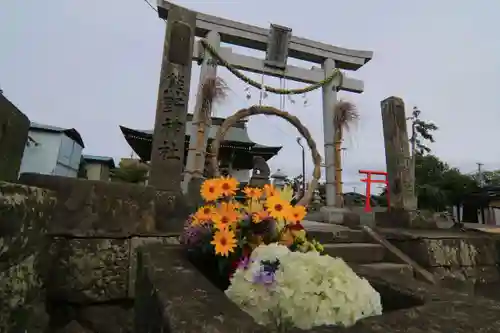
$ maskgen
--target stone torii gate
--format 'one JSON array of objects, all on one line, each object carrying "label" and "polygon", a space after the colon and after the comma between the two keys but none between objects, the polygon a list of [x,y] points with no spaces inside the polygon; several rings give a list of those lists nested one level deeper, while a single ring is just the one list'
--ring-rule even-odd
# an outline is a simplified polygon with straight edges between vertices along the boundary
[{"label": "stone torii gate", "polygon": [[[158,0],[158,12],[160,18],[167,20],[167,26],[158,105],[151,161],[152,166],[150,184],[166,191],[175,191],[182,186],[182,192],[186,193],[190,179],[201,177],[200,170],[195,170],[195,160],[194,149],[197,145],[198,135],[191,135],[185,175],[183,182],[164,173],[174,171],[167,161],[169,153],[159,151],[166,143],[164,129],[165,122],[160,113],[165,111],[165,82],[169,82],[164,73],[172,73],[168,68],[172,62],[171,58],[176,58],[175,53],[184,53],[183,57],[191,56],[190,62],[183,61],[184,66],[181,90],[185,99],[189,91],[189,76],[192,60],[201,63],[200,81],[192,124],[194,132],[201,118],[202,100],[201,88],[207,78],[216,77],[218,63],[200,42],[194,42],[194,37],[203,37],[217,54],[234,68],[252,72],[310,84],[316,84],[331,76],[336,69],[356,71],[371,59],[374,53],[368,51],[350,50],[294,36],[289,28],[271,24],[270,30],[192,11],[163,0]],[[322,87],[323,97],[323,119],[325,158],[327,211],[334,212],[335,201],[334,128],[333,106],[337,101],[337,91],[341,90],[359,93],[363,92],[363,82],[343,76],[338,76]],[[220,48],[221,42],[267,52],[265,60],[232,52],[231,48]],[[322,65],[318,68],[307,69],[286,64],[289,57]],[[182,26],[191,28],[189,32],[179,26],[177,30],[184,30],[185,36],[173,37],[176,32],[174,26],[182,21]],[[181,148],[169,142],[171,152],[176,151],[174,160],[179,160]],[[168,120],[170,130],[176,121],[183,122],[185,127],[185,116],[179,113],[174,121]],[[172,43],[183,45],[186,51],[173,50]],[[187,114],[187,102],[184,98],[181,104]],[[209,131],[206,129],[204,141],[205,149]],[[176,163],[175,169],[180,173],[182,164]],[[328,220],[336,219],[329,213]],[[176,133],[185,133],[176,128]],[[170,83],[176,84],[170,77]],[[175,104],[170,96],[170,102]]]}]

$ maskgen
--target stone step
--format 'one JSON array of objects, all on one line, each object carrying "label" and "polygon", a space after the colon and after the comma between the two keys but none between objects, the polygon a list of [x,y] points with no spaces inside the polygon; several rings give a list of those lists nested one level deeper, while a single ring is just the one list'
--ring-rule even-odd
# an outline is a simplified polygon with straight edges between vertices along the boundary
[{"label": "stone step", "polygon": [[365,264],[370,263],[379,262],[383,260],[385,253],[385,248],[379,244],[363,243],[340,243],[336,244],[323,244],[326,255],[327,254],[334,257],[340,257],[345,261],[349,263]]},{"label": "stone step", "polygon": [[314,239],[323,244],[336,243],[362,243],[368,240],[364,232],[360,230],[354,230],[334,232],[318,230],[306,230],[309,239]]},{"label": "stone step", "polygon": [[[406,264],[393,263],[387,262],[376,262],[378,263],[363,264],[358,266],[367,269],[371,269],[383,273],[391,274],[396,274],[406,279],[410,279],[414,278],[413,270],[411,266]],[[356,271],[355,267],[352,268]]]}]

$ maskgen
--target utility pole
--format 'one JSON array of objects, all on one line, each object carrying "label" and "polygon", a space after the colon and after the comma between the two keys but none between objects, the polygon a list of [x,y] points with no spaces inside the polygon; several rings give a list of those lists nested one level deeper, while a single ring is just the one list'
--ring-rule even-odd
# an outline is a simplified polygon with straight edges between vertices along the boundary
[{"label": "utility pole", "polygon": [[484,185],[483,173],[482,166],[485,164],[481,163],[476,163],[478,167],[478,172],[477,170],[478,178],[478,183],[479,187],[483,187]]}]

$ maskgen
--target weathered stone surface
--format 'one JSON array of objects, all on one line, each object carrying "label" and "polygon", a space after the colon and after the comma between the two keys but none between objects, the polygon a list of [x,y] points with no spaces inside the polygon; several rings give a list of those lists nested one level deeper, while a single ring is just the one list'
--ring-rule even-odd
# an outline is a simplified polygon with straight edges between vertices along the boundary
[{"label": "weathered stone surface", "polygon": [[171,236],[163,236],[155,237],[134,237],[130,239],[130,263],[129,268],[128,291],[128,296],[133,299],[135,296],[135,287],[137,272],[137,252],[140,247],[145,245],[157,243],[167,245],[176,245],[180,244],[179,237]]},{"label": "weathered stone surface", "polygon": [[57,331],[56,333],[93,333],[93,332],[85,328],[79,323],[75,320],[73,320],[65,326]]},{"label": "weathered stone surface", "polygon": [[47,262],[48,257],[46,231],[46,227],[51,218],[51,213],[55,204],[55,200],[50,191],[16,184],[0,182],[0,332],[14,332],[28,330],[32,332],[42,332],[46,323],[45,313],[43,309],[43,298],[44,294],[43,281],[46,275],[48,267]]},{"label": "weathered stone surface", "polygon": [[435,275],[438,279],[443,280],[447,280],[451,279],[461,281],[467,281],[473,284],[480,283],[492,283],[500,281],[499,271],[497,266],[453,266],[449,267],[432,267],[428,270]]},{"label": "weathered stone surface", "polygon": [[36,267],[38,258],[37,254],[32,254],[17,264],[12,266],[7,269],[0,272],[0,332],[21,332],[28,329],[32,332],[43,332],[45,326],[48,322],[43,307],[43,299],[44,295],[43,284],[43,280]]},{"label": "weathered stone surface", "polygon": [[386,251],[384,247],[378,244],[366,243],[338,243],[334,244],[323,244],[325,253],[333,257],[340,257],[345,261],[349,263],[368,263],[379,262],[383,260]]},{"label": "weathered stone surface", "polygon": [[94,181],[36,174],[23,174],[20,179],[20,183],[32,185],[53,190],[57,195],[58,203],[53,222],[50,224],[49,232],[64,235],[71,235],[80,237],[87,236],[103,236],[122,237],[139,234],[154,232],[155,205],[155,190],[151,187],[131,184]]},{"label": "weathered stone surface", "polygon": [[43,250],[46,244],[45,234],[47,230],[48,223],[52,218],[53,211],[56,203],[56,200],[51,191],[12,183],[0,182],[0,272],[15,264],[34,253]]},{"label": "weathered stone surface", "polygon": [[20,168],[23,155],[26,146],[30,124],[29,119],[13,104],[2,94],[0,94],[0,181],[13,181],[17,179]]},{"label": "weathered stone surface", "polygon": [[139,261],[135,309],[135,332],[139,333],[154,332],[195,332],[242,333],[263,332],[262,327],[258,326],[250,317],[235,305],[219,290],[207,280],[185,259],[182,248],[157,244],[153,244],[139,248]]},{"label": "weathered stone surface", "polygon": [[187,197],[180,192],[176,192],[156,191],[155,207],[156,211],[155,216],[156,220],[156,230],[167,233],[181,233],[183,230],[185,222],[191,212],[192,213],[196,210],[196,206],[189,202]]},{"label": "weathered stone surface", "polygon": [[452,266],[495,266],[498,260],[497,255],[495,241],[490,238],[455,238],[451,239],[419,239],[404,241],[397,241],[394,244],[419,264],[425,267]]},{"label": "weathered stone surface", "polygon": [[80,323],[94,332],[99,333],[133,333],[133,322],[134,316],[133,301],[130,301],[119,304],[100,304],[80,307],[77,316],[79,324]]},{"label": "weathered stone surface", "polygon": [[196,13],[187,9],[172,5],[169,11],[165,37],[159,87],[157,108],[156,112],[151,155],[151,167],[149,179],[149,184],[160,190],[177,192],[181,190],[182,173],[184,166],[185,133],[188,109],[188,103],[190,87],[192,62],[192,51],[195,39]]},{"label": "weathered stone surface", "polygon": [[51,277],[48,281],[48,296],[52,299],[81,303],[100,302],[126,298],[128,283],[129,249],[130,243],[129,239],[111,239],[69,238],[55,237],[51,245],[52,264],[51,271]]},{"label": "weathered stone surface", "polygon": [[391,96],[381,102],[381,108],[385,149],[388,182],[391,209],[414,210],[417,208],[417,204],[412,185],[410,167],[410,153],[404,102],[401,98]]}]

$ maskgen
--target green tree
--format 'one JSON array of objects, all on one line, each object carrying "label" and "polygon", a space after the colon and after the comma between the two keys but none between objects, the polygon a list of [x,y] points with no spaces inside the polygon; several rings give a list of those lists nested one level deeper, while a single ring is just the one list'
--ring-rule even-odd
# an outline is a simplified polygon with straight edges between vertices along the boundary
[{"label": "green tree", "polygon": [[433,134],[434,131],[438,130],[438,127],[433,123],[428,121],[424,121],[419,118],[421,113],[421,111],[415,106],[412,112],[412,116],[408,118],[411,122],[412,126],[410,141],[411,149],[411,168],[410,168],[412,183],[412,187],[415,194],[417,194],[416,173],[417,161],[418,155],[422,156],[431,152],[431,150],[428,146],[428,142],[433,143],[435,142]]},{"label": "green tree", "polygon": [[419,209],[426,209],[434,211],[444,211],[447,207],[459,204],[464,196],[477,188],[476,182],[472,176],[463,174],[456,168],[451,167],[434,155],[430,155],[416,154],[416,161],[415,178],[416,182],[415,187]]},{"label": "green tree", "polygon": [[[500,170],[495,170],[493,171],[483,171],[482,174],[482,184],[485,186],[500,186]],[[480,174],[476,173],[472,175],[473,179],[479,184],[481,183],[480,180]]]},{"label": "green tree", "polygon": [[118,168],[113,169],[110,173],[110,177],[112,181],[124,182],[137,184],[144,183],[148,178],[149,167],[145,164],[138,161],[133,163],[129,161],[125,162],[121,161]]},{"label": "green tree", "polygon": [[410,141],[412,153],[412,156],[418,154],[430,153],[431,149],[428,147],[428,143],[434,143],[435,141],[433,134],[433,132],[439,129],[435,124],[429,121],[426,121],[419,119],[421,112],[417,107],[414,107],[410,119],[412,123],[412,131]]}]

